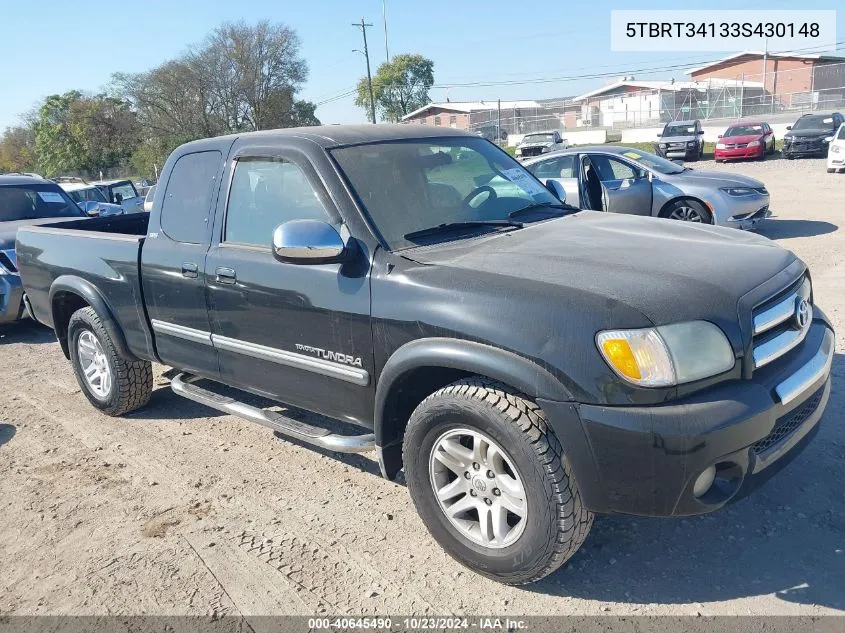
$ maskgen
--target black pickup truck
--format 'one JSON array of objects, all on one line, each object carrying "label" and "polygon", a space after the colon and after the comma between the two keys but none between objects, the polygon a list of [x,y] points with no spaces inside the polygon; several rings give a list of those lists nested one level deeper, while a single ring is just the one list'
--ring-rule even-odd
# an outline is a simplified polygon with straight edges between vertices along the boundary
[{"label": "black pickup truck", "polygon": [[[431,533],[452,556],[483,575],[511,584],[535,581],[560,567],[584,541],[596,512],[676,517],[708,512],[740,498],[790,460],[814,434],[829,397],[833,328],[814,300],[809,270],[794,254],[757,235],[654,218],[581,211],[566,206],[553,182],[546,187],[492,142],[453,130],[412,126],[370,125],[278,130],[196,141],[178,148],[167,161],[151,214],[62,222],[18,231],[18,264],[35,318],[53,328],[88,400],[107,414],[119,415],[145,405],[152,390],[151,361],[177,368],[171,387],[179,395],[268,426],[284,436],[336,451],[376,450],[382,474],[392,480],[403,468],[411,497]],[[302,423],[230,395],[247,391],[361,427],[348,435]]]}]

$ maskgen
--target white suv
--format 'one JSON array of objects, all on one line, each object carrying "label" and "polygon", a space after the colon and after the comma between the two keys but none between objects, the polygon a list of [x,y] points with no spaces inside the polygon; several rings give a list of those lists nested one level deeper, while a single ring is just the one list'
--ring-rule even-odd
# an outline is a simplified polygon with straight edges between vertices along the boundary
[{"label": "white suv", "polygon": [[835,134],[828,147],[827,168],[828,173],[832,173],[838,171],[845,171],[845,123],[843,123]]}]

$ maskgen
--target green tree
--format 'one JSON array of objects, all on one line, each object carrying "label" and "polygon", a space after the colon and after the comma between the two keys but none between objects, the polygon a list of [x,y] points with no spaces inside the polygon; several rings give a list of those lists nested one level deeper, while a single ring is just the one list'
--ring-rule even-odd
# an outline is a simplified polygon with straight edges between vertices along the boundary
[{"label": "green tree", "polygon": [[[409,113],[431,102],[429,91],[434,83],[433,62],[419,54],[401,54],[380,65],[372,79],[373,95],[379,116],[385,121],[396,122]],[[366,76],[358,82],[355,104],[370,113],[370,99]]]},{"label": "green tree", "polygon": [[28,172],[37,171],[37,159],[35,147],[35,138],[32,129],[26,126],[16,126],[5,130],[0,141],[0,173],[9,172]]},{"label": "green tree", "polygon": [[39,164],[48,177],[65,170],[77,169],[84,151],[78,137],[73,134],[71,128],[71,104],[80,99],[83,95],[78,91],[70,91],[60,95],[48,96],[38,111],[38,115],[33,127],[35,138],[35,146]]}]

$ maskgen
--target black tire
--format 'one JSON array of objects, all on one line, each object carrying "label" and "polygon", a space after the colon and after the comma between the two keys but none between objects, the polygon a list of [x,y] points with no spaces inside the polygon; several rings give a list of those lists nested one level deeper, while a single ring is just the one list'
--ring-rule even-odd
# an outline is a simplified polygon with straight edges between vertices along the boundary
[{"label": "black tire", "polygon": [[[456,560],[479,574],[506,584],[517,585],[537,581],[558,569],[576,552],[586,538],[594,517],[582,504],[579,490],[559,441],[547,423],[543,411],[534,403],[500,383],[480,377],[471,377],[448,385],[426,398],[414,411],[409,421],[403,444],[403,457],[407,484],[418,513],[434,538]],[[457,529],[441,508],[435,493],[431,475],[430,460],[436,441],[451,430],[461,428],[479,432],[491,439],[506,453],[519,477],[524,483],[527,518],[518,537],[511,544],[497,548],[486,547],[473,541]]]},{"label": "black tire", "polygon": [[[74,372],[81,389],[93,406],[111,416],[119,416],[143,407],[149,401],[153,386],[152,367],[150,361],[136,360],[127,360],[121,356],[95,310],[89,306],[78,310],[71,316],[68,327],[68,343]],[[85,332],[90,332],[99,342],[112,377],[110,387],[104,397],[96,394],[85,378],[79,355],[78,345],[79,337]]]},{"label": "black tire", "polygon": [[687,199],[676,200],[665,207],[660,213],[660,217],[684,221],[680,217],[672,217],[677,211],[680,215],[682,207],[688,207],[696,211],[701,218],[701,223],[706,224],[713,224],[713,217],[709,210],[701,203],[695,200]]}]

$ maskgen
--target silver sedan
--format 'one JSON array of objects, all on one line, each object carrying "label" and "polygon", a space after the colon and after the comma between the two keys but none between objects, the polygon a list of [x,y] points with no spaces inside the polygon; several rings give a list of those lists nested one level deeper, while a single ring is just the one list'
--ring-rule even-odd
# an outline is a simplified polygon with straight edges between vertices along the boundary
[{"label": "silver sedan", "polygon": [[567,204],[585,209],[653,216],[746,229],[752,229],[762,220],[770,216],[768,191],[762,182],[739,174],[691,169],[649,153],[631,148],[612,146],[593,146],[567,149],[526,160],[523,165],[543,182],[558,181],[565,191]]}]

